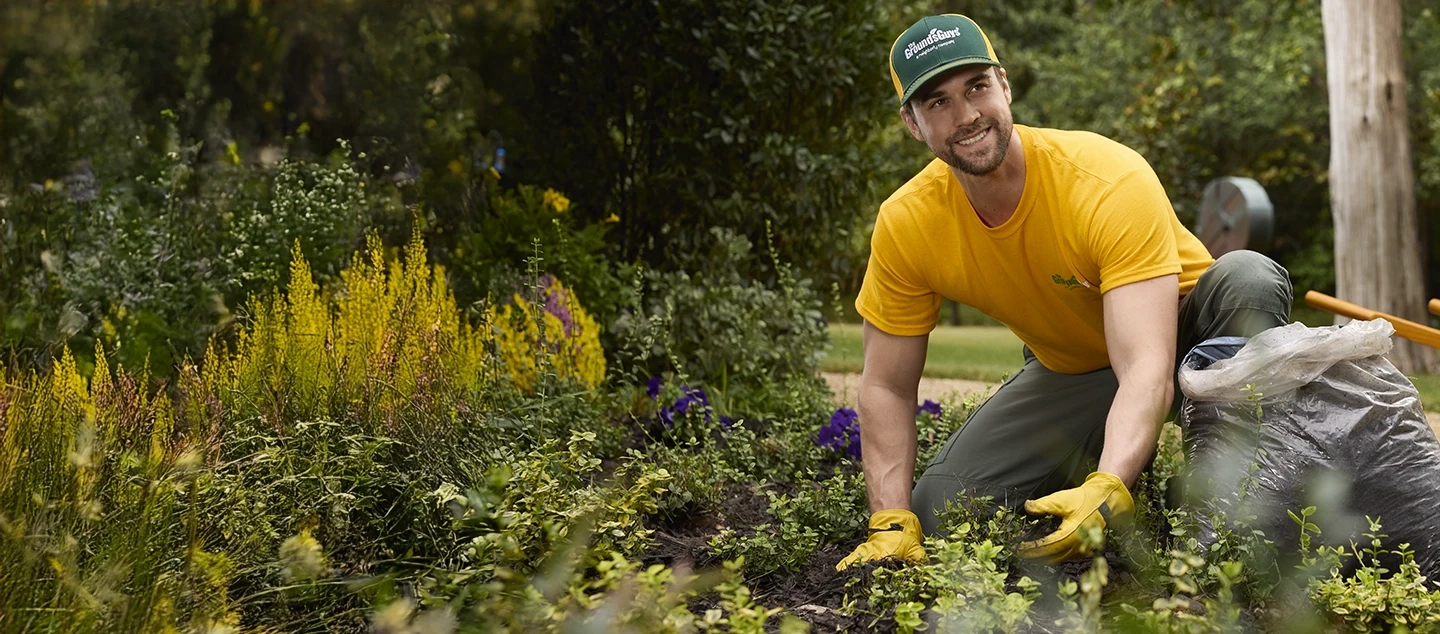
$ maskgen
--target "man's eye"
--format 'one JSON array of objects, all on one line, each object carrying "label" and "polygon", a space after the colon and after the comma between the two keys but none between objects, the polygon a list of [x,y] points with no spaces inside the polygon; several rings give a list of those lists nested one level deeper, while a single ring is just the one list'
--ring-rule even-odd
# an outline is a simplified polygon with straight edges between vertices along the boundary
[{"label": "man's eye", "polygon": [[987,85],[982,83],[983,84],[977,84],[973,86],[970,91],[972,94],[983,89],[988,87]]},{"label": "man's eye", "polygon": [[938,107],[942,105],[948,101],[942,97],[941,99],[937,99],[931,103],[930,107],[933,109]]}]

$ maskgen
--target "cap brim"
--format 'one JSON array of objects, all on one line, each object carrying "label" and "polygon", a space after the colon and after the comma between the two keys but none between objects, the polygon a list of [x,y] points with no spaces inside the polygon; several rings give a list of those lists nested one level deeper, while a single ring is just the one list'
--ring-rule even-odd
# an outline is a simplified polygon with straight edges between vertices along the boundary
[{"label": "cap brim", "polygon": [[969,57],[950,61],[926,72],[919,76],[905,91],[900,101],[903,105],[922,87],[928,82],[944,72],[963,66],[978,65],[1001,66],[998,62],[986,57]]}]

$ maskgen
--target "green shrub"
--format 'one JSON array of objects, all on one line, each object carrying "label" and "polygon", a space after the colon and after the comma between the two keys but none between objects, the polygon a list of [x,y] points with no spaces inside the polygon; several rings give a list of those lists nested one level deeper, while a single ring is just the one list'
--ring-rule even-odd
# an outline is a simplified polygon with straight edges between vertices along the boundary
[{"label": "green shrub", "polygon": [[745,277],[739,270],[750,257],[751,244],[747,238],[725,230],[714,228],[709,248],[685,259],[698,265],[691,272],[647,270],[638,278],[630,300],[611,327],[621,366],[634,373],[632,381],[671,372],[685,381],[705,385],[722,402],[721,412],[753,410],[769,386],[816,375],[820,353],[828,343],[818,296],[807,279],[796,278],[788,266],[776,261],[779,277],[771,284]]},{"label": "green shrub", "polygon": [[[1440,590],[1432,590],[1407,544],[1402,544],[1392,552],[1381,545],[1385,537],[1378,519],[1368,518],[1370,544],[1363,548],[1353,543],[1348,547],[1321,547],[1316,555],[1309,554],[1309,534],[1302,538],[1302,548],[1311,566],[1323,561],[1331,565],[1327,577],[1312,579],[1309,586],[1310,596],[1321,609],[1354,631],[1393,631],[1440,632]],[[1317,527],[1306,522],[1315,509],[1309,508],[1300,516],[1291,514],[1306,532],[1319,532]],[[1357,568],[1353,574],[1341,575],[1341,565],[1351,559]],[[1386,561],[1398,561],[1398,569],[1388,569]]]},{"label": "green shrub", "polygon": [[369,193],[346,152],[337,153],[322,163],[287,161],[272,171],[261,167],[203,163],[198,147],[179,148],[140,166],[140,173],[124,184],[100,188],[93,198],[77,198],[63,189],[30,193],[0,206],[0,221],[18,230],[0,234],[0,273],[17,282],[4,290],[7,301],[3,343],[14,349],[39,349],[33,363],[43,364],[60,343],[89,346],[100,340],[131,368],[149,361],[158,376],[170,376],[181,358],[198,355],[212,334],[223,333],[233,324],[233,311],[249,293],[270,289],[284,276],[293,246],[299,244],[323,282],[334,279],[359,240],[362,227],[393,212],[392,199]]},{"label": "green shrub", "polygon": [[928,560],[918,565],[900,568],[876,566],[867,578],[851,577],[851,586],[863,579],[868,587],[862,589],[864,600],[858,611],[877,620],[893,618],[898,631],[917,631],[926,627],[922,612],[929,610],[929,618],[942,631],[1013,631],[1022,625],[1031,625],[1030,608],[1039,596],[1039,582],[1016,574],[1016,559],[1009,546],[1019,531],[1018,517],[1003,508],[983,521],[978,520],[987,508],[984,502],[975,507],[951,507],[947,522],[950,532],[947,537],[928,536],[925,545]]},{"label": "green shrub", "polygon": [[23,1],[7,3],[0,9],[0,95],[0,171],[0,191],[18,192],[35,186],[51,189],[64,185],[66,175],[83,173],[104,178],[128,167],[138,140],[146,137],[148,130],[142,119],[132,116],[132,104],[142,90],[126,70],[124,55],[98,42],[107,32],[96,12],[74,10],[69,6]]},{"label": "green shrub", "polygon": [[511,189],[503,188],[493,173],[484,174],[487,201],[459,239],[450,255],[459,283],[459,293],[479,301],[487,297],[505,298],[534,282],[528,263],[532,261],[539,273],[554,275],[575,291],[579,300],[603,321],[610,319],[622,298],[622,285],[614,266],[606,257],[608,222],[585,223],[577,219],[576,205],[561,193],[521,184]]},{"label": "green shrub", "polygon": [[[657,2],[628,0],[609,3],[559,1],[534,43],[534,96],[523,109],[535,118],[523,145],[534,157],[527,179],[550,184],[592,204],[583,211],[592,221],[618,214],[615,242],[621,260],[639,259],[661,270],[674,269],[677,258],[710,249],[712,227],[725,227],[760,243],[766,223],[774,223],[777,250],[807,274],[828,283],[848,275],[862,254],[863,215],[890,192],[877,190],[873,176],[891,169],[880,140],[895,125],[895,102],[884,58],[895,36],[924,11],[922,4],[854,0],[818,4],[789,0],[759,4],[742,0]],[[765,270],[769,261],[744,262],[744,275]],[[552,133],[565,129],[565,144],[554,143]]]},{"label": "green shrub", "polygon": [[[338,150],[320,162],[283,160],[272,170],[218,167],[215,171],[232,171],[232,175],[219,175],[211,186],[213,211],[226,220],[218,265],[228,285],[225,289],[229,297],[267,290],[282,282],[290,264],[293,247],[298,243],[311,271],[325,282],[336,278],[352,252],[361,245],[364,227],[382,219],[385,201],[368,195],[366,178],[357,172],[348,145],[342,141]],[[217,191],[221,185],[230,185],[234,191]]]}]

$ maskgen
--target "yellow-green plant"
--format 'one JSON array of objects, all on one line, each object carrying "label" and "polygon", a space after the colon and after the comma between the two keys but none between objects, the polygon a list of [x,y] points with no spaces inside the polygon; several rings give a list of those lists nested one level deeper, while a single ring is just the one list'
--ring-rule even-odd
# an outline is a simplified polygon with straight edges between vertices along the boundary
[{"label": "yellow-green plant", "polygon": [[[1379,519],[1367,517],[1370,530],[1364,534],[1371,539],[1369,547],[1362,547],[1352,542],[1348,548],[1321,547],[1320,559],[1327,558],[1323,551],[1330,550],[1330,561],[1353,558],[1358,567],[1353,574],[1343,574],[1338,564],[1331,568],[1328,578],[1317,578],[1310,581],[1309,590],[1312,600],[1327,613],[1353,631],[1387,631],[1440,632],[1440,591],[1433,591],[1422,573],[1409,544],[1402,544],[1393,550],[1385,548]],[[1390,568],[1398,561],[1398,570]]]},{"label": "yellow-green plant", "polygon": [[[16,380],[6,377],[0,393],[0,630],[153,631],[176,624],[176,605],[196,545],[191,529],[196,519],[185,512],[208,438],[176,428],[176,410],[166,393],[149,394],[146,374],[111,373],[103,350],[96,348],[97,365],[90,381],[83,378],[67,348],[50,373]],[[196,605],[198,612],[221,604]]]},{"label": "yellow-green plant", "polygon": [[543,297],[531,302],[517,292],[513,296],[513,302],[500,308],[491,320],[495,325],[495,336],[504,366],[513,381],[523,390],[532,390],[543,372],[552,371],[560,378],[577,380],[593,390],[604,378],[606,367],[604,353],[599,342],[599,326],[570,291],[555,277],[546,275],[539,282]]},{"label": "yellow-green plant", "polygon": [[472,326],[462,318],[441,267],[428,263],[426,250],[417,233],[406,247],[402,258],[388,259],[378,237],[372,234],[364,251],[341,274],[341,288],[322,295],[297,245],[287,292],[260,306],[248,328],[243,329],[233,350],[212,351],[206,358],[206,371],[219,377],[223,405],[241,415],[252,413],[279,430],[284,422],[344,416],[387,426],[408,415],[452,417],[470,412],[482,401],[496,376],[487,353],[488,326]]}]

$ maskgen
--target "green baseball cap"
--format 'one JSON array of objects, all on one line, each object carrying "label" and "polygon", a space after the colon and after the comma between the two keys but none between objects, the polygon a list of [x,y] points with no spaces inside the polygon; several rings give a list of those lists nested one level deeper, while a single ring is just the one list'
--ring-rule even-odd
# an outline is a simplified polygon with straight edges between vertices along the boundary
[{"label": "green baseball cap", "polygon": [[981,64],[1000,66],[992,45],[978,25],[968,17],[956,14],[944,14],[923,18],[907,29],[893,44],[890,54],[890,69],[895,88],[902,104],[908,100],[918,88],[931,79],[948,70],[962,65]]}]

